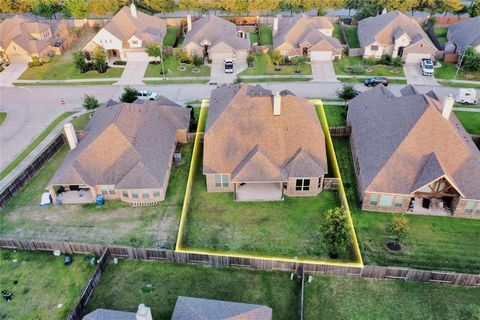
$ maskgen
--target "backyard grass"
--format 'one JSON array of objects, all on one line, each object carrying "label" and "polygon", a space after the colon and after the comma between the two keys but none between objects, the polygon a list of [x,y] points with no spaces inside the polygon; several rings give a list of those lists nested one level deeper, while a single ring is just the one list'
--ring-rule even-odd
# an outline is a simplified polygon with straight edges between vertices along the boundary
[{"label": "backyard grass", "polygon": [[0,180],[7,176],[10,172],[34,150],[51,132],[58,124],[66,118],[75,113],[76,112],[66,112],[61,115],[54,120],[32,143],[19,155],[3,170],[0,173]]},{"label": "backyard grass", "polygon": [[141,247],[156,247],[173,248],[175,242],[190,162],[192,145],[188,144],[179,147],[183,160],[182,165],[173,165],[170,177],[165,201],[153,206],[135,207],[119,201],[107,201],[103,207],[98,207],[94,204],[39,207],[40,198],[49,181],[62,162],[68,152],[68,145],[63,146],[52,159],[48,161],[30,182],[5,205],[0,214],[0,235],[7,238],[51,240],[109,244],[113,243]]},{"label": "backyard grass", "polygon": [[[439,68],[435,68],[435,78],[440,79],[446,79],[453,80],[455,76],[456,70],[457,72],[457,67],[456,63],[441,62],[442,66]],[[466,72],[461,68],[457,76],[456,80],[467,80],[480,81],[480,72]],[[460,84],[458,85],[464,86],[464,84]]]},{"label": "backyard grass", "polygon": [[455,271],[469,273],[480,273],[480,249],[478,245],[480,241],[480,220],[472,219],[415,215],[407,215],[409,222],[410,234],[402,250],[395,252],[388,249],[385,244],[390,240],[386,231],[387,226],[395,214],[391,213],[362,211],[356,188],[356,181],[348,138],[333,137],[333,141],[353,219],[356,232],[365,264],[388,266],[401,266],[421,269]]},{"label": "backyard grass", "polygon": [[2,299],[0,303],[0,319],[20,320],[39,319],[66,319],[73,308],[94,268],[85,257],[76,255],[72,257],[73,263],[69,266],[64,266],[64,256],[56,257],[51,253],[42,253],[2,249],[0,261],[0,278],[1,290],[7,290],[13,293],[13,299],[8,302]]},{"label": "backyard grass", "polygon": [[347,40],[346,38],[346,42],[347,41],[350,48],[360,48],[360,45],[357,32],[357,28],[356,26],[352,26],[344,25],[344,29]]},{"label": "backyard grass", "polygon": [[329,127],[347,126],[346,125],[346,120],[343,115],[345,111],[345,107],[342,105],[324,105],[324,109]]},{"label": "backyard grass", "polygon": [[440,44],[441,44],[443,48],[445,44],[448,40],[447,37],[448,27],[446,26],[438,26],[434,27],[434,32]]},{"label": "backyard grass", "polygon": [[[281,70],[277,71],[275,70],[276,66],[272,61],[269,54],[254,54],[254,67],[250,67],[243,71],[239,74],[240,76],[259,75],[298,75],[294,72],[297,70],[297,66],[293,65],[280,65]],[[300,73],[297,74],[307,75],[311,75],[312,73],[310,64],[304,64],[299,67]]]},{"label": "backyard grass", "polygon": [[334,29],[332,35],[333,37],[338,39],[339,40],[341,44],[346,44],[345,38],[343,37],[343,33],[341,32],[339,24],[334,24]]},{"label": "backyard grass", "polygon": [[7,116],[7,112],[0,112],[0,125],[6,120]]},{"label": "backyard grass", "polygon": [[[178,70],[181,64],[180,60],[176,57],[172,55],[165,55],[164,68],[167,73],[165,77],[167,78],[184,77],[193,77],[210,76],[210,67],[204,65],[197,67],[192,64],[184,64],[187,70],[183,71]],[[162,69],[162,63],[158,64],[149,64],[147,68],[144,76],[145,78],[158,77],[162,77],[161,73]],[[191,71],[196,68],[200,69],[199,74]]]},{"label": "backyard grass", "polygon": [[354,73],[345,69],[357,65],[364,65],[363,58],[359,56],[357,57],[350,57],[344,54],[341,59],[337,60],[333,62],[334,67],[336,75],[355,75],[378,76],[387,76],[404,77],[403,67],[393,67],[382,65],[377,65],[371,66],[372,72],[365,71],[361,73]]},{"label": "backyard grass", "polygon": [[456,111],[455,113],[458,118],[468,133],[476,135],[480,135],[480,113],[476,112],[468,112]]},{"label": "backyard grass", "polygon": [[167,32],[164,38],[163,43],[164,46],[169,46],[173,47],[175,45],[175,41],[178,33],[179,31],[179,27],[177,26],[168,26],[167,28]]},{"label": "backyard grass", "polygon": [[425,319],[448,320],[452,319],[461,320],[470,320],[477,319],[480,314],[480,289],[427,283],[418,283],[399,281],[374,280],[349,277],[338,277],[319,275],[315,275],[310,283],[305,283],[305,320],[327,319],[331,320],[344,319],[357,320],[372,319],[395,320]]},{"label": "backyard grass", "polygon": [[87,313],[97,308],[104,308],[135,312],[139,304],[143,303],[150,307],[154,319],[171,319],[175,304],[178,296],[183,296],[266,305],[273,309],[273,319],[279,320],[296,319],[299,311],[300,293],[300,281],[296,279],[290,281],[290,274],[282,272],[266,271],[255,271],[231,267],[227,268],[214,268],[205,266],[131,260],[122,260],[116,265],[108,265],[100,283],[87,306]]},{"label": "backyard grass", "polygon": [[250,43],[251,45],[255,44],[259,44],[260,38],[258,33],[253,31],[251,32],[249,32],[250,38]]},{"label": "backyard grass", "polygon": [[267,25],[263,24],[260,24],[259,27],[259,36],[261,45],[272,45],[273,43],[272,28]]}]

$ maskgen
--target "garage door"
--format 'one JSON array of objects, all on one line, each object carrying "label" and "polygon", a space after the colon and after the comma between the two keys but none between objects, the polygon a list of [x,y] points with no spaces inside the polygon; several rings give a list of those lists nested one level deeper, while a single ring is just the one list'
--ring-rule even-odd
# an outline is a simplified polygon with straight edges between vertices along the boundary
[{"label": "garage door", "polygon": [[332,59],[332,52],[330,51],[312,51],[310,54],[310,56],[311,60],[316,61],[331,61]]},{"label": "garage door", "polygon": [[419,53],[408,53],[405,62],[408,63],[420,63],[421,59],[430,59],[432,58],[431,54]]},{"label": "garage door", "polygon": [[16,54],[14,55],[8,55],[9,60],[11,64],[21,64],[29,62],[29,60],[28,56]]},{"label": "garage door", "polygon": [[145,52],[127,52],[127,60],[130,61],[148,61],[149,59],[148,54]]},{"label": "garage door", "polygon": [[229,52],[211,52],[210,54],[210,58],[215,61],[222,61],[225,59],[234,59],[235,57],[235,56],[231,51]]}]

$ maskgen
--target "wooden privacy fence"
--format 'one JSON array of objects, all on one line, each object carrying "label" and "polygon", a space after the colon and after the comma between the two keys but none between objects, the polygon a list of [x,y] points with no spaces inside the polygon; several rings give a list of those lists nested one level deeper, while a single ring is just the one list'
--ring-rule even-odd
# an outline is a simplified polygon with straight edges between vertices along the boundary
[{"label": "wooden privacy fence", "polygon": [[[300,274],[304,269],[306,274],[320,274],[344,276],[353,276],[373,279],[396,280],[449,284],[470,287],[480,287],[480,274],[468,274],[452,272],[413,269],[409,268],[376,266],[367,265],[363,268],[309,263],[301,263],[269,259],[226,256],[219,256],[212,254],[201,254],[177,252],[173,250],[157,248],[137,248],[122,246],[114,246],[63,242],[26,240],[12,240],[0,238],[0,248],[37,251],[48,251],[59,250],[64,253],[75,254],[81,254],[106,255],[105,261],[109,257],[118,257],[143,260],[161,260],[179,263],[200,264],[215,267],[237,267],[262,270],[278,270]],[[88,298],[81,300],[86,303]]]},{"label": "wooden privacy fence", "polygon": [[331,136],[337,136],[335,137],[346,136],[350,136],[351,131],[351,127],[341,126],[343,127],[330,127],[329,130]]}]

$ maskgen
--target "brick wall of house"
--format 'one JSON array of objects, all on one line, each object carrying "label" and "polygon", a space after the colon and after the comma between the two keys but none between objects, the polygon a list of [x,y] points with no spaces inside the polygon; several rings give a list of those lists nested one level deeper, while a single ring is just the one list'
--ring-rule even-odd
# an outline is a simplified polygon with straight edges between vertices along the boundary
[{"label": "brick wall of house", "polygon": [[461,199],[460,199],[454,211],[454,216],[456,217],[460,217],[471,218],[480,219],[480,213],[476,213],[477,208],[480,209],[480,201],[475,201],[472,213],[467,213],[465,212],[465,208],[469,200]]},{"label": "brick wall of house", "polygon": [[[298,178],[289,178],[286,190],[284,190],[284,194],[288,196],[314,196],[318,194],[322,191],[323,181],[323,176],[321,177],[310,177],[306,178],[302,177],[301,179],[310,179],[310,190],[308,191],[296,191],[296,179]],[[321,179],[320,183],[319,184],[319,179]]]},{"label": "brick wall of house", "polygon": [[230,182],[229,187],[216,187],[215,184],[215,174],[207,174],[206,177],[207,188],[207,192],[234,192],[234,184]]},{"label": "brick wall of house", "polygon": [[185,144],[186,143],[188,142],[188,130],[186,129],[176,130],[176,142]]},{"label": "brick wall of house", "polygon": [[[364,200],[362,205],[362,209],[364,210],[373,211],[396,212],[400,213],[405,212],[408,210],[409,203],[412,196],[408,195],[396,194],[393,196],[402,196],[403,198],[402,206],[400,207],[395,207],[395,201],[392,202],[392,206],[390,207],[385,207],[377,205],[376,206],[370,205],[370,198],[372,194],[373,193],[365,192]],[[381,193],[375,193],[377,194],[381,195]]]}]

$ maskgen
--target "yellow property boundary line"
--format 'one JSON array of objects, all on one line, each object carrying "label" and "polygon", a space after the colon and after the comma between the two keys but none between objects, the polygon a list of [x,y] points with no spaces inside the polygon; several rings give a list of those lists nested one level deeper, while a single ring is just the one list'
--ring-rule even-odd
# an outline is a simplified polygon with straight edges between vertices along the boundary
[{"label": "yellow property boundary line", "polygon": [[363,268],[363,263],[354,227],[339,168],[330,134],[327,119],[323,107],[323,103],[321,99],[309,100],[315,104],[326,139],[327,151],[328,155],[332,162],[333,176],[339,179],[338,190],[340,194],[340,201],[347,212],[355,259],[355,262],[330,259],[319,260],[309,259],[295,259],[271,256],[235,253],[213,250],[205,250],[186,248],[183,247],[183,239],[188,212],[198,160],[202,144],[200,140],[200,134],[204,131],[207,108],[209,105],[209,100],[203,98],[200,113],[192,155],[190,168],[187,183],[180,221],[175,250],[177,252],[218,256],[244,258],[295,263],[302,263],[349,267],[358,267]]}]

